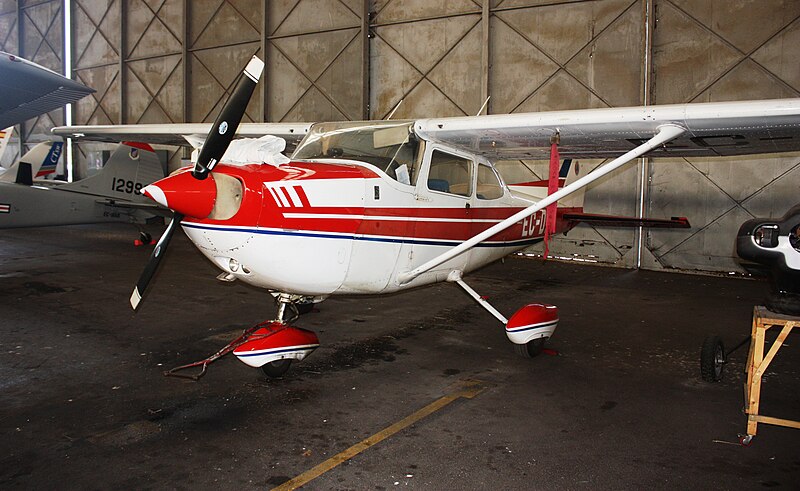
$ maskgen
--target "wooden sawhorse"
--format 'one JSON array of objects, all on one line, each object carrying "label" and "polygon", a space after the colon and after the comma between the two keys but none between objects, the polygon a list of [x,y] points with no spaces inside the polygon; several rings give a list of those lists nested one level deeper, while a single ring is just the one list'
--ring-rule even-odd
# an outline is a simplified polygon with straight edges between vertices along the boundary
[{"label": "wooden sawhorse", "polygon": [[[759,414],[759,409],[762,377],[793,328],[800,325],[800,318],[775,313],[762,306],[756,306],[754,310],[751,337],[751,341],[746,368],[747,380],[745,387],[745,411],[748,416],[747,425],[747,433],[739,439],[743,445],[749,445],[756,434],[758,423],[768,424],[789,427],[800,429],[800,421],[796,421],[765,416]],[[780,333],[765,355],[765,334],[768,329],[782,326]]]}]

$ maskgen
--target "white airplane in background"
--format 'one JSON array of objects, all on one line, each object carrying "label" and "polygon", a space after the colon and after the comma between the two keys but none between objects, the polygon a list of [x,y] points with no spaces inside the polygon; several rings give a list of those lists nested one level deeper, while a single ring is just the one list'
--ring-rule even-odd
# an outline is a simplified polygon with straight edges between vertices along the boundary
[{"label": "white airplane in background", "polygon": [[[168,212],[142,195],[141,190],[147,185],[164,177],[165,173],[157,155],[148,144],[120,143],[101,170],[95,175],[71,183],[47,180],[34,180],[39,165],[58,159],[53,153],[56,147],[60,153],[62,142],[56,142],[49,150],[46,144],[39,144],[16,164],[0,176],[0,229],[11,228],[113,222],[141,223],[157,215],[163,215]],[[44,158],[27,158],[32,154],[41,155],[44,151]]]},{"label": "white airplane in background", "polygon": [[[104,167],[94,176],[72,183],[35,179],[54,173],[62,150],[63,142],[38,144],[0,175],[0,228],[10,228],[109,222],[122,222],[140,223],[158,215],[163,215],[166,211],[141,195],[141,188],[164,176],[164,171],[153,149],[148,144],[128,143],[119,144]],[[96,91],[34,63],[8,53],[0,52],[0,118],[0,128],[16,124],[78,100]],[[0,132],[0,153],[6,149],[13,127]],[[148,242],[147,234],[142,231],[141,238]]]},{"label": "white airplane in background", "polygon": [[[395,121],[300,124],[238,124],[263,68],[263,63],[254,56],[214,125],[160,125],[56,128],[56,135],[177,143],[186,135],[209,131],[196,163],[143,189],[144,193],[176,213],[158,244],[130,299],[136,309],[178,224],[194,244],[230,280],[237,279],[268,290],[279,300],[276,320],[253,327],[228,347],[240,360],[273,376],[284,374],[292,360],[302,360],[320,344],[315,333],[293,326],[299,301],[319,301],[331,295],[392,293],[445,280],[459,285],[504,326],[508,337],[522,356],[534,356],[554,331],[558,318],[556,306],[529,303],[507,318],[464,282],[465,274],[571,227],[570,215],[585,219],[579,194],[591,183],[639,157],[723,156],[800,150],[800,99],[637,107]],[[548,181],[507,186],[493,166],[495,159],[551,159]],[[274,154],[225,152],[238,129],[239,135],[274,135],[298,145],[290,159]],[[558,179],[559,158],[610,158],[614,159],[584,176],[575,165],[564,180]],[[241,144],[258,149],[258,141]]]}]

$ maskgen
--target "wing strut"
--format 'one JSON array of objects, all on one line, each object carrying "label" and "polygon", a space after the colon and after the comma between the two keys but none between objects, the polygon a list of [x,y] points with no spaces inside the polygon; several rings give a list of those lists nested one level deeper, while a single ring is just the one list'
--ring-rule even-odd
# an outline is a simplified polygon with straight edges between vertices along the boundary
[{"label": "wing strut", "polygon": [[487,299],[483,297],[462,280],[462,271],[458,270],[453,270],[448,276],[447,280],[450,282],[455,282],[460,286],[481,306],[491,314],[505,326],[508,322],[507,318],[489,303]]},{"label": "wing strut", "polygon": [[582,188],[653,149],[670,141],[686,132],[685,128],[672,124],[668,124],[659,127],[657,133],[650,139],[619,157],[588,174],[532,205],[524,209],[435,258],[408,272],[398,274],[398,281],[402,284],[406,284],[418,276],[467,251],[481,242],[514,225],[514,224],[566,196]]}]

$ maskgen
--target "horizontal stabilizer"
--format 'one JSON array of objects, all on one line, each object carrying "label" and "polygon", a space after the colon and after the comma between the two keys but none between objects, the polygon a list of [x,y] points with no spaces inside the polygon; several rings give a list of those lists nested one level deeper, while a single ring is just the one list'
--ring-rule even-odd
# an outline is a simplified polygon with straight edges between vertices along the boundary
[{"label": "horizontal stabilizer", "polygon": [[629,217],[609,215],[582,213],[567,213],[563,215],[563,219],[572,222],[581,222],[596,226],[623,227],[667,228],[690,228],[690,223],[686,217],[673,217],[670,219],[662,219]]}]

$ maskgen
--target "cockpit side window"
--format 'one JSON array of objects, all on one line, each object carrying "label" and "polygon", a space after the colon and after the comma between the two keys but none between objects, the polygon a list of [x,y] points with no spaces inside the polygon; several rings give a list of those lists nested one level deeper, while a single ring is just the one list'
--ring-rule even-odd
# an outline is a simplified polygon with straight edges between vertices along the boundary
[{"label": "cockpit side window", "polygon": [[432,153],[428,177],[427,186],[429,190],[469,197],[472,192],[471,186],[472,180],[472,162],[471,160],[434,150]]},{"label": "cockpit side window", "polygon": [[484,163],[480,163],[478,169],[476,195],[478,199],[489,200],[497,199],[502,197],[504,193],[503,188],[497,176],[492,167]]}]

